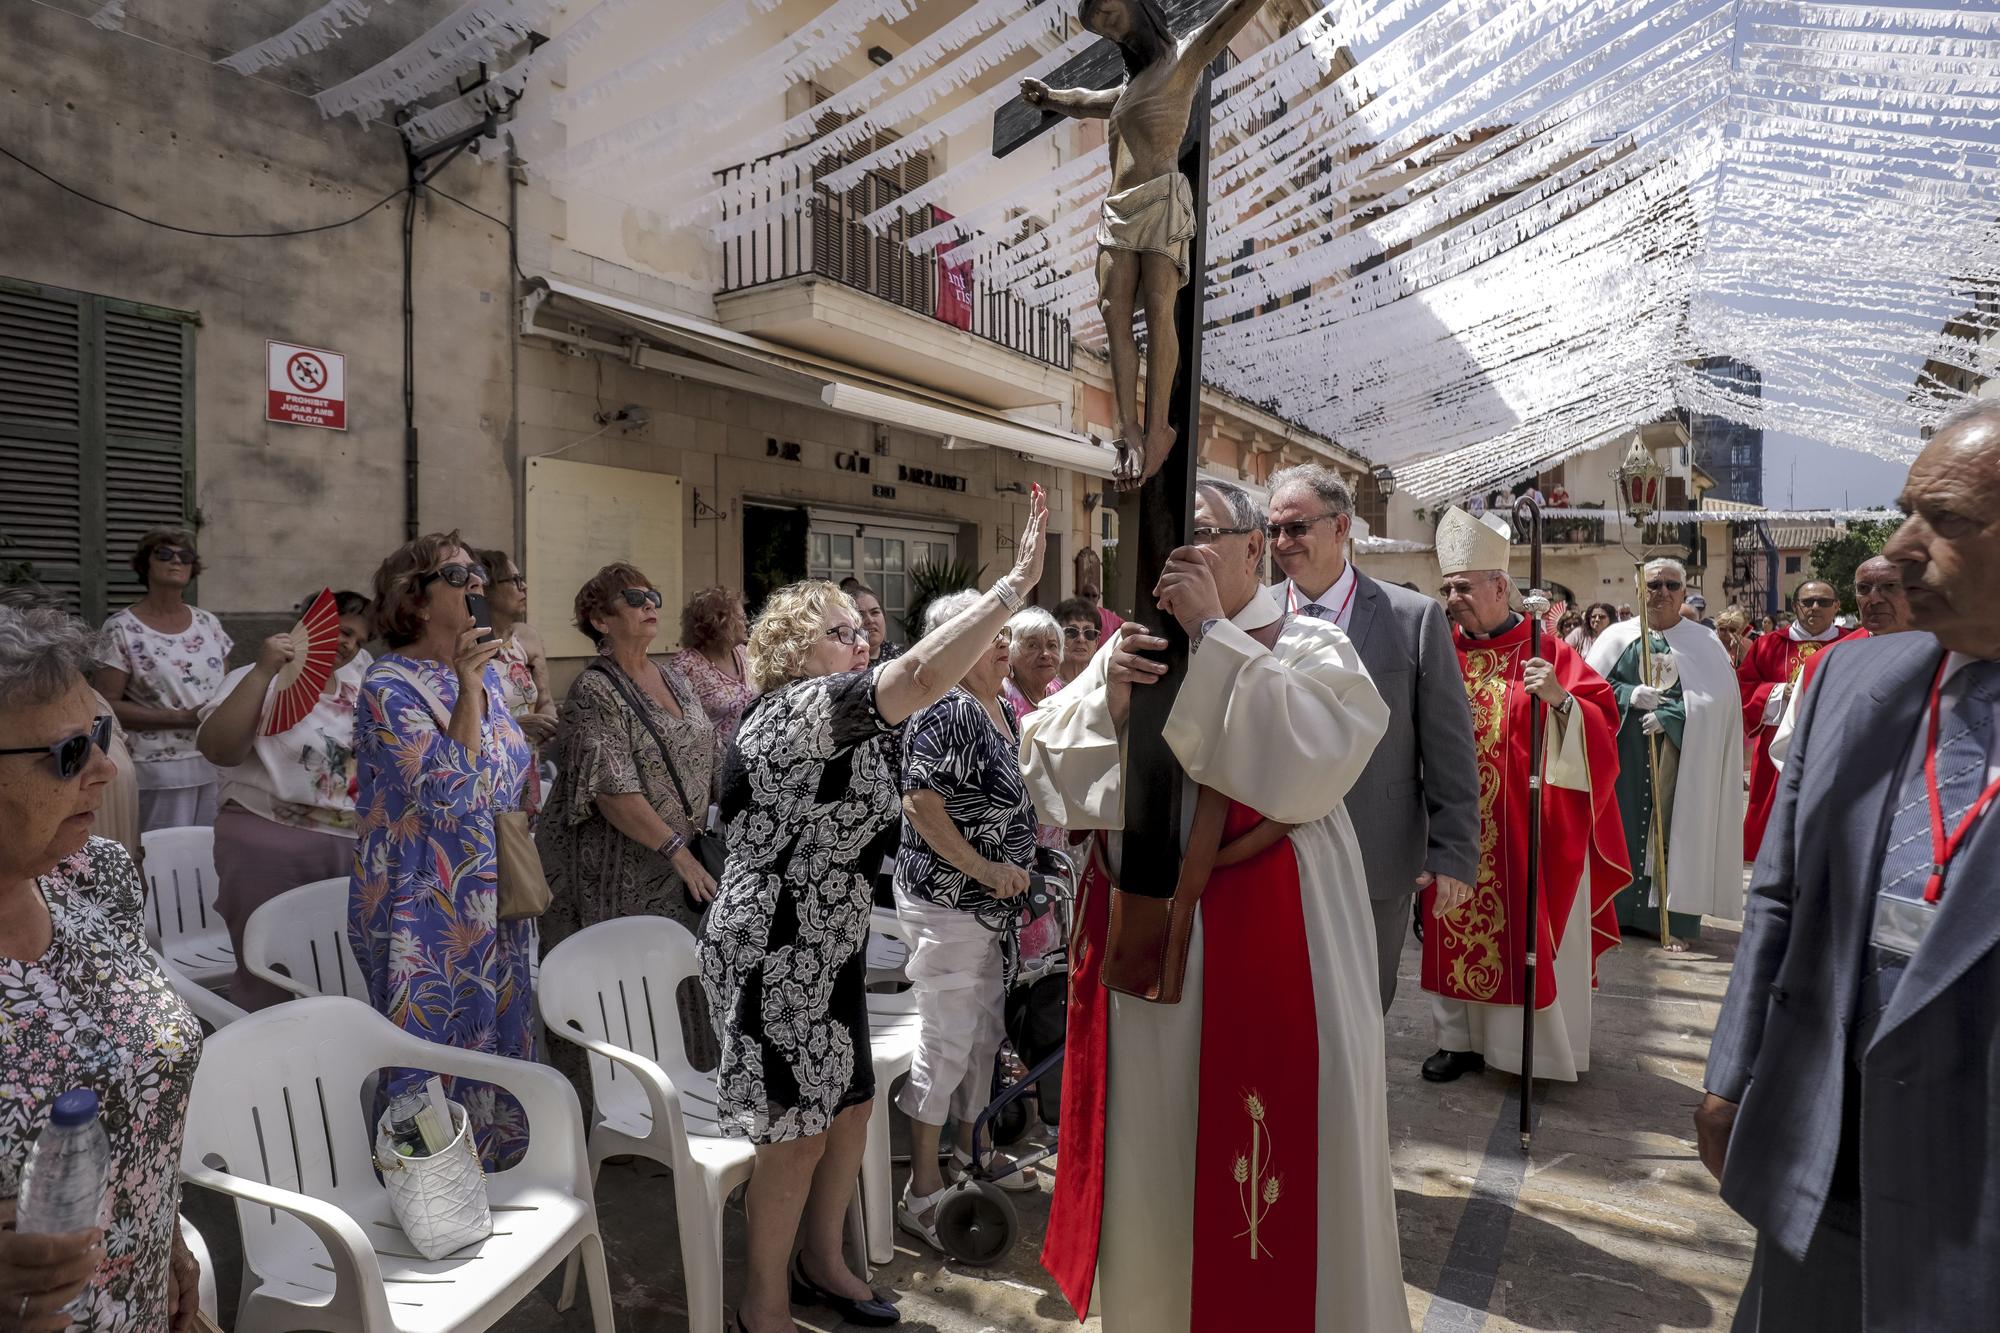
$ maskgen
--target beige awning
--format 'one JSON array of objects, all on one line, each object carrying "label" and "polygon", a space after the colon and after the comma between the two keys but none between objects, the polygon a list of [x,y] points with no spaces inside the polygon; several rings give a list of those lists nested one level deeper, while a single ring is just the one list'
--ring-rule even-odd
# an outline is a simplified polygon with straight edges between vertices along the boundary
[{"label": "beige awning", "polygon": [[[977,445],[1011,450],[1051,465],[1105,478],[1112,474],[1113,450],[1084,437],[805,352],[798,351],[626,297],[552,278],[536,280],[523,306],[522,334],[580,344],[626,357],[638,366],[818,407],[871,422],[893,424],[940,436],[950,446]],[[537,312],[548,305],[579,310],[637,336],[638,345],[597,344],[566,329],[537,321]]]}]

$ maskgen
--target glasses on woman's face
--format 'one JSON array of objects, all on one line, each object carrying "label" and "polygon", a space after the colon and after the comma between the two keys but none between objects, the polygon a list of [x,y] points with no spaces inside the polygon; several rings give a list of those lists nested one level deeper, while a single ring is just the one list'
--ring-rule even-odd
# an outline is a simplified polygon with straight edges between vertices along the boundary
[{"label": "glasses on woman's face", "polygon": [[863,640],[862,633],[855,626],[848,624],[841,624],[827,628],[825,632],[825,637],[838,640],[843,646],[850,647]]},{"label": "glasses on woman's face", "polygon": [[197,560],[197,553],[191,548],[169,546],[154,547],[151,553],[151,559],[158,562],[193,566]]},{"label": "glasses on woman's face", "polygon": [[1072,642],[1080,640],[1091,642],[1095,642],[1100,638],[1101,630],[1095,627],[1083,627],[1071,625],[1063,627],[1063,634],[1065,639]]},{"label": "glasses on woman's face", "polygon": [[517,572],[511,575],[501,577],[495,580],[495,584],[509,584],[524,592],[527,582],[524,575]]},{"label": "glasses on woman's face", "polygon": [[67,737],[48,746],[0,749],[0,755],[48,754],[53,760],[59,780],[67,782],[79,776],[88,763],[90,749],[94,745],[101,751],[107,752],[112,728],[112,717],[98,716],[88,731]]},{"label": "glasses on woman's face", "polygon": [[654,588],[626,588],[621,590],[620,595],[625,605],[635,609],[645,607],[660,608],[663,604],[663,595]]},{"label": "glasses on woman's face", "polygon": [[450,563],[441,566],[436,570],[424,575],[420,581],[420,586],[427,586],[434,581],[442,581],[452,588],[463,589],[476,579],[485,585],[488,575],[484,567],[478,564]]}]

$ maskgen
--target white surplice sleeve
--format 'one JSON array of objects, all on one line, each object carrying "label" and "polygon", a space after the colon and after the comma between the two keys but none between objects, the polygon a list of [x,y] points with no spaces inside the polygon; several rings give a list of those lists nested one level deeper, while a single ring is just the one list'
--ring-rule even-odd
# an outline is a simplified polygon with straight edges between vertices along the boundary
[{"label": "white surplice sleeve", "polygon": [[[1106,697],[1111,643],[1105,644],[1073,682],[1028,713],[1022,724],[1020,764],[1039,822],[1073,831],[1123,829],[1122,740],[1113,724]],[[1120,626],[1121,634],[1134,627]]]},{"label": "white surplice sleeve", "polygon": [[1168,743],[1190,776],[1277,822],[1299,826],[1331,815],[1358,778],[1387,726],[1388,710],[1346,634],[1317,622],[1295,621],[1288,625],[1274,654],[1233,623],[1216,623],[1195,653],[1164,732]]}]

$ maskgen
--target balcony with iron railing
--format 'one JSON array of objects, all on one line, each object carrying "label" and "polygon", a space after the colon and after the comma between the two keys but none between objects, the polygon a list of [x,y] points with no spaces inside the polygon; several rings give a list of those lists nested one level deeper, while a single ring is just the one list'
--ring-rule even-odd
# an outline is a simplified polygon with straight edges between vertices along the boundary
[{"label": "balcony with iron railing", "polygon": [[[902,215],[883,233],[873,230],[862,221],[908,191],[908,185],[889,172],[869,171],[851,190],[836,193],[817,180],[812,167],[795,163],[766,173],[768,179],[725,209],[725,229],[736,232],[722,241],[723,278],[717,305],[732,297],[798,279],[823,279],[943,325],[938,331],[961,328],[974,337],[1062,372],[1074,367],[1069,319],[1024,301],[1006,289],[989,289],[968,272],[962,273],[963,305],[970,306],[965,326],[938,316],[957,301],[942,290],[948,267],[935,250],[912,254],[906,242],[937,224],[937,211],[928,205]],[[717,172],[721,185],[732,188],[781,154]],[[740,232],[727,224],[749,217],[752,225]]]}]

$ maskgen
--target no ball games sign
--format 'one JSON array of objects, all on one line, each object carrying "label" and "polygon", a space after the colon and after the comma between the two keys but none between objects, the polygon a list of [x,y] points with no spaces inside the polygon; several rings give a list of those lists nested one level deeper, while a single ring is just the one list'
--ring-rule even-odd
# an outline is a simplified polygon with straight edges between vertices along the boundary
[{"label": "no ball games sign", "polygon": [[267,421],[346,430],[345,357],[336,352],[267,340]]}]

